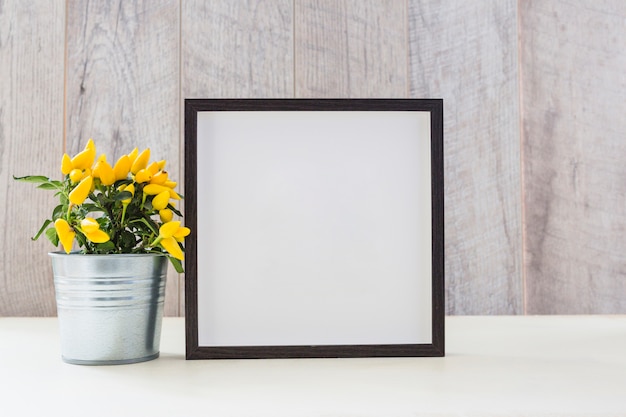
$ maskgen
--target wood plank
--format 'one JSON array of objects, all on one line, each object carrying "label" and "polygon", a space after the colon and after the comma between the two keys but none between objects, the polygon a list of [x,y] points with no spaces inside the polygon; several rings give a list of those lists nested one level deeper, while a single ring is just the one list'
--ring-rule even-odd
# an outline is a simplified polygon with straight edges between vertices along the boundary
[{"label": "wood plank", "polygon": [[[167,159],[170,176],[182,180],[180,164],[179,29],[179,2],[175,0],[151,0],[91,2],[68,0],[67,53],[67,150],[71,155],[81,150],[90,136],[96,142],[99,153],[104,151],[112,162],[135,147],[151,149],[151,160]],[[179,315],[180,277],[170,268],[166,290],[165,315]]]},{"label": "wood plank", "polygon": [[219,1],[189,0],[182,3],[182,98],[276,98],[293,96],[293,44],[292,33],[293,25],[292,0],[279,0],[275,1],[249,0]]},{"label": "wood plank", "polygon": [[0,316],[48,316],[56,314],[51,264],[47,254],[54,247],[44,238],[35,243],[30,240],[56,205],[51,192],[35,189],[34,185],[14,182],[11,175],[21,176],[39,174],[60,179],[59,169],[63,146],[63,100],[65,15],[64,0],[28,2],[0,2],[0,197],[0,226],[3,236],[0,240]]},{"label": "wood plank", "polygon": [[407,22],[405,2],[393,0],[297,0],[295,4],[295,71],[296,75],[295,96],[299,98],[311,97],[315,98],[332,97],[341,98],[408,97],[406,21]]},{"label": "wood plank", "polygon": [[[284,98],[293,97],[294,91],[293,38],[293,0],[281,0],[268,2],[259,0],[244,0],[207,2],[202,0],[189,0],[182,3],[181,21],[182,27],[182,59],[181,89],[182,101],[186,98]],[[184,311],[184,287],[180,292],[181,316]]]},{"label": "wood plank", "polygon": [[623,160],[626,155],[626,119],[623,112],[626,99],[626,55],[622,52],[626,41],[626,3],[617,0],[597,2],[551,0],[542,2],[520,2],[521,21],[524,133],[523,140],[525,205],[525,262],[528,291],[528,312],[532,314],[600,314],[626,312],[626,207],[624,200],[626,193],[626,165]]},{"label": "wood plank", "polygon": [[468,2],[463,0],[436,2],[425,0],[409,0],[410,82],[411,97],[444,98],[446,286],[448,314],[523,314],[520,152],[518,87],[517,25],[516,0],[499,1],[485,0]]}]

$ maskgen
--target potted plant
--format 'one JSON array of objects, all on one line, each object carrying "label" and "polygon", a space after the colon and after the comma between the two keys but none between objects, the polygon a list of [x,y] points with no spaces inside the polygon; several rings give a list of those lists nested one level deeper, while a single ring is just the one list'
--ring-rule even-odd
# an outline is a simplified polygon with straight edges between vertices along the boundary
[{"label": "potted plant", "polygon": [[168,258],[178,273],[183,271],[184,248],[183,239],[191,232],[177,220],[173,220],[174,215],[182,217],[174,203],[182,198],[175,190],[177,184],[170,179],[165,167],[166,161],[150,162],[150,149],[139,152],[137,148],[111,165],[104,154],[96,158],[96,146],[90,138],[85,149],[73,157],[64,153],[61,164],[62,180],[55,180],[42,176],[13,177],[17,180],[39,184],[38,188],[54,191],[60,202],[33,238],[38,239],[43,233],[56,247],[60,243],[64,250],[51,253],[61,339],[62,358],[67,363],[96,365],[142,362],[158,357],[167,265]]}]

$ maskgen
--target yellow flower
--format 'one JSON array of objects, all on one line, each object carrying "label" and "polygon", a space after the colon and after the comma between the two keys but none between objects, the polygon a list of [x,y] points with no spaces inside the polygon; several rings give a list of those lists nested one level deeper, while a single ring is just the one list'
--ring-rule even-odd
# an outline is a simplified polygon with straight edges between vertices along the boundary
[{"label": "yellow flower", "polygon": [[91,191],[93,180],[91,176],[88,176],[82,180],[69,194],[69,199],[71,203],[78,205],[82,204],[87,197]]},{"label": "yellow flower", "polygon": [[54,224],[55,229],[58,237],[66,253],[70,253],[72,249],[73,243],[75,236],[75,232],[70,226],[66,220],[62,219],[57,219]]},{"label": "yellow flower", "polygon": [[165,190],[155,196],[152,201],[152,205],[155,210],[161,210],[166,208],[169,202],[170,196],[170,195],[169,191]]},{"label": "yellow flower", "polygon": [[119,180],[126,179],[130,170],[131,165],[131,161],[128,155],[123,155],[118,159],[113,168],[115,176],[115,181]]},{"label": "yellow flower", "polygon": [[139,154],[134,161],[131,166],[131,167],[130,171],[134,174],[135,174],[139,171],[146,168],[149,160],[150,154],[150,150],[151,149],[147,148]]},{"label": "yellow flower", "polygon": [[110,238],[106,232],[100,230],[100,225],[96,220],[92,218],[87,217],[81,221],[81,225],[80,227],[86,238],[92,242],[97,243],[104,243],[110,240]]}]

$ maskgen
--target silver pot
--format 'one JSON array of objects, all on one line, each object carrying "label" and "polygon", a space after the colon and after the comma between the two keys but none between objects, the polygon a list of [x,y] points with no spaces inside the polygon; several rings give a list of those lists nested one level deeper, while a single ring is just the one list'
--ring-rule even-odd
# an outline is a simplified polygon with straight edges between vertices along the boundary
[{"label": "silver pot", "polygon": [[156,254],[124,254],[102,255],[66,254],[62,252],[49,253],[52,260],[60,333],[62,358],[66,363],[89,365],[127,364],[152,360],[159,356],[160,338],[167,269],[167,257]]}]

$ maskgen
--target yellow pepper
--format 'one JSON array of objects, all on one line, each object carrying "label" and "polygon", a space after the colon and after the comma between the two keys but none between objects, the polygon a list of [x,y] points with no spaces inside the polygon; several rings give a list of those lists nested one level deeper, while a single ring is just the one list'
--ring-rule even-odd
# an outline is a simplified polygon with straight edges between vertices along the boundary
[{"label": "yellow pepper", "polygon": [[151,184],[155,184],[164,185],[168,180],[168,173],[165,171],[158,171],[157,173],[153,175],[150,181]]},{"label": "yellow pepper", "polygon": [[91,174],[91,170],[87,169],[72,169],[70,173],[69,174],[70,179],[72,183],[77,183],[79,182]]},{"label": "yellow pepper", "polygon": [[170,193],[166,190],[165,190],[155,196],[152,201],[152,207],[156,210],[161,210],[166,208],[169,202],[170,197]]},{"label": "yellow pepper", "polygon": [[179,260],[184,260],[184,255],[177,241],[177,236],[182,238],[189,234],[189,229],[185,227],[180,227],[180,221],[171,221],[162,225],[159,230],[159,235],[156,240],[151,244],[154,246],[159,245],[175,258]]},{"label": "yellow pepper", "polygon": [[71,203],[78,205],[82,204],[89,194],[92,188],[93,180],[91,176],[87,176],[87,177],[80,181],[80,182],[69,194],[69,199]]},{"label": "yellow pepper", "polygon": [[[126,185],[122,185],[117,189],[120,191],[126,191],[131,193],[131,196],[134,196],[135,190],[134,184],[130,184]],[[131,202],[132,198],[133,197],[126,199],[122,200],[123,205],[127,205]]]},{"label": "yellow pepper", "polygon": [[177,242],[183,242],[185,237],[189,235],[190,233],[190,229],[186,227],[181,226],[173,235],[173,236]]},{"label": "yellow pepper", "polygon": [[128,155],[123,155],[118,159],[113,168],[114,173],[116,182],[118,180],[126,179],[130,170],[131,165],[131,161]]},{"label": "yellow pepper", "polygon": [[100,171],[100,178],[102,185],[109,186],[115,183],[116,177],[113,168],[106,161],[102,161],[99,165]]},{"label": "yellow pepper", "polygon": [[162,223],[166,223],[171,221],[173,217],[173,211],[169,209],[165,208],[166,209],[159,210],[159,213],[160,219]]},{"label": "yellow pepper", "polygon": [[154,184],[147,184],[143,190],[144,194],[149,195],[156,195],[166,191],[170,194],[170,198],[177,200],[180,200],[181,198],[174,190],[164,185]]},{"label": "yellow pepper", "polygon": [[84,234],[86,238],[92,242],[97,243],[104,243],[110,240],[110,238],[107,233],[101,230],[99,224],[96,220],[92,218],[87,217],[81,221],[80,229]]},{"label": "yellow pepper", "polygon": [[131,166],[131,167],[130,171],[134,174],[135,174],[139,171],[146,168],[149,160],[150,154],[150,150],[151,149],[147,148],[139,154],[134,161]]},{"label": "yellow pepper", "polygon": [[73,243],[75,236],[75,232],[70,226],[66,220],[62,219],[57,219],[54,224],[55,229],[58,237],[66,253],[70,253],[72,249]]},{"label": "yellow pepper", "polygon": [[128,205],[129,205],[132,200],[132,196],[134,196],[135,190],[134,184],[130,183],[132,184],[125,185],[121,185],[118,189],[120,191],[126,191],[131,193],[131,197],[126,199],[122,200],[122,217],[121,222],[124,223],[126,213]]},{"label": "yellow pepper", "polygon": [[64,175],[68,175],[73,169],[71,159],[67,153],[64,153],[62,159],[61,167],[61,171]]},{"label": "yellow pepper", "polygon": [[160,170],[157,162],[153,162],[145,168],[151,175],[152,176],[158,173],[159,171]]},{"label": "yellow pepper", "polygon": [[102,184],[106,186],[112,185],[116,180],[113,168],[111,166],[106,160],[106,155],[102,154],[97,160],[92,172],[92,176],[95,178],[99,178]]},{"label": "yellow pepper", "polygon": [[152,176],[150,172],[146,169],[140,169],[136,174],[134,178],[135,182],[140,183],[145,183],[151,181]]},{"label": "yellow pepper", "polygon": [[165,191],[169,192],[169,188],[158,184],[148,184],[143,188],[143,192],[148,195],[156,195],[161,193]]},{"label": "yellow pepper", "polygon": [[92,139],[89,140],[84,150],[76,155],[71,160],[72,167],[75,169],[90,169],[93,164],[95,159],[96,153],[95,145]]},{"label": "yellow pepper", "polygon": [[[138,148],[136,147],[126,156],[128,156],[131,164],[132,165],[137,157],[138,153]],[[130,168],[129,169],[130,171]]]}]

